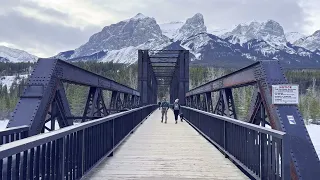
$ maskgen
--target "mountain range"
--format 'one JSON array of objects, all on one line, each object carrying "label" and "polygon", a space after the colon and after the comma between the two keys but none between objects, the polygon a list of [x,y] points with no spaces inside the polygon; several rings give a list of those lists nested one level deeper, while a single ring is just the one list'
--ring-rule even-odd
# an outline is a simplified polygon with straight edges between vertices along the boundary
[{"label": "mountain range", "polygon": [[37,57],[26,52],[22,50],[11,48],[5,46],[1,46],[0,44],[0,62],[15,62],[13,63],[22,62],[36,62],[38,58],[39,57]]},{"label": "mountain range", "polygon": [[[204,19],[202,14],[198,13],[184,22],[173,22],[160,24],[153,18],[140,13],[133,17],[105,27],[99,32],[92,35],[86,43],[75,49],[62,52],[53,57],[58,58],[68,61],[89,61],[129,63],[130,64],[136,62],[138,57],[137,52],[138,49],[184,49],[189,50],[191,54],[190,58],[192,64],[201,64],[227,67],[241,67],[260,60],[279,60],[285,67],[299,68],[320,67],[320,30],[309,36],[305,36],[297,32],[285,32],[282,26],[277,22],[273,20],[268,20],[264,22],[260,22],[254,21],[237,25],[235,28],[229,31],[225,29],[219,30],[208,30],[205,24]],[[3,56],[0,49],[0,62],[2,58],[12,61],[9,55]]]}]

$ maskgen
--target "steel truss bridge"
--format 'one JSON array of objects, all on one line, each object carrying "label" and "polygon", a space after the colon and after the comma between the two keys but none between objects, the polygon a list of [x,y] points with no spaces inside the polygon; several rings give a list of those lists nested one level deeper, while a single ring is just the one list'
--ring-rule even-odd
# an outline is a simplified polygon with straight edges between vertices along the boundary
[{"label": "steel truss bridge", "polygon": [[[271,60],[260,61],[195,88],[189,91],[189,52],[185,50],[138,50],[138,91],[126,86],[58,59],[39,59],[21,94],[12,117],[5,130],[0,132],[0,179],[82,179],[98,177],[103,178],[137,179],[145,177],[161,177],[169,179],[174,176],[184,178],[190,177],[202,178],[215,179],[228,179],[234,175],[240,179],[274,179],[313,180],[320,176],[320,162],[305,126],[297,105],[272,105],[272,85],[288,83],[279,62]],[[170,103],[176,98],[180,99],[185,122],[180,122],[176,125],[170,123],[173,117],[169,111],[169,125],[161,124],[157,104],[158,87],[167,86],[170,90]],[[87,94],[82,116],[75,116],[71,113],[64,86],[65,83],[87,86],[89,90]],[[243,121],[238,119],[233,90],[250,85],[254,90],[248,115]],[[183,163],[191,163],[188,171],[183,172],[184,167],[169,171],[164,170],[163,175],[159,174],[163,165],[156,163],[162,159],[154,159],[156,155],[163,157],[162,161],[177,167],[181,165],[169,160],[181,153],[191,158]],[[128,164],[129,153],[140,158]],[[293,116],[297,124],[290,124],[287,115]],[[200,174],[196,167],[209,168]],[[109,91],[108,104],[104,96],[105,91]],[[167,155],[168,151],[180,151],[175,154]],[[156,171],[147,167],[161,168]],[[149,160],[154,163],[144,166]],[[111,162],[107,165],[103,165],[105,161]],[[132,174],[129,178],[127,170]],[[270,125],[272,129],[263,126]],[[199,161],[199,156],[204,159]],[[203,147],[199,149],[201,142]]]}]

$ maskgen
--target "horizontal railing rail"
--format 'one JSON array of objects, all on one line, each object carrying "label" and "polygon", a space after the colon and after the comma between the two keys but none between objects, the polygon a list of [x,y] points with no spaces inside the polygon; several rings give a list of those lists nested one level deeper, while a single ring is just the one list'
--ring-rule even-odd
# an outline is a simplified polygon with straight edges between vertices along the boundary
[{"label": "horizontal railing rail", "polygon": [[12,142],[28,137],[29,126],[19,126],[19,127],[7,128],[3,130],[0,131],[0,145],[6,144]]},{"label": "horizontal railing rail", "polygon": [[194,127],[201,134],[219,149],[223,154],[237,165],[250,176],[255,179],[268,179],[270,180],[287,179],[291,176],[288,171],[289,163],[289,152],[288,146],[285,145],[287,136],[286,133],[244,122],[235,119],[206,112],[188,107],[182,107],[181,110],[186,121]]},{"label": "horizontal railing rail", "polygon": [[33,136],[7,144],[0,146],[0,179],[79,179],[83,176],[103,158],[108,156],[112,156],[114,151],[138,126],[138,125],[156,109],[157,105],[146,106],[119,113],[110,115],[106,117],[63,128],[58,130]]}]

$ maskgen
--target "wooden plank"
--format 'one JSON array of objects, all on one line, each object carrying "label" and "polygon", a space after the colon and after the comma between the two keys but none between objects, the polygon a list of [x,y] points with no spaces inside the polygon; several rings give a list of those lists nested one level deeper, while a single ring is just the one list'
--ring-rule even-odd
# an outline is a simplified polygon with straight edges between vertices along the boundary
[{"label": "wooden plank", "polygon": [[241,180],[248,179],[231,161],[227,159],[220,152],[189,125],[185,122],[179,122],[175,125],[173,112],[169,109],[168,116],[168,124],[161,123],[161,115],[160,110],[156,110],[119,148],[114,154],[114,156],[107,159],[90,171],[83,179],[97,180],[104,179],[120,180],[127,179],[150,179],[154,180],[158,179],[173,180],[199,179],[230,180]]}]

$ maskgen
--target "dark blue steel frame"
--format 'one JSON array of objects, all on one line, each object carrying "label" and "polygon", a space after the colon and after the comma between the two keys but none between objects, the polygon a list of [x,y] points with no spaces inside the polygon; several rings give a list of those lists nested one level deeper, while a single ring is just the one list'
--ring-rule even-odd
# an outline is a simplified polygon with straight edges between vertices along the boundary
[{"label": "dark blue steel frame", "polygon": [[[13,113],[13,116],[6,127],[17,127],[26,125],[29,126],[29,135],[31,136],[48,130],[50,131],[55,129],[54,125],[56,119],[58,122],[60,127],[64,127],[72,125],[75,119],[81,119],[84,121],[102,117],[108,115],[112,111],[118,112],[126,109],[130,109],[139,106],[139,101],[140,93],[133,89],[109,79],[78,67],[58,59],[39,59],[26,85],[18,103]],[[83,117],[75,117],[71,114],[70,109],[65,92],[64,91],[63,82],[81,85],[90,87],[86,106],[84,110]],[[107,111],[105,103],[103,101],[102,90],[108,90],[117,95],[112,97],[110,106],[112,110],[111,111]],[[46,127],[45,123],[51,121],[51,128]],[[127,98],[119,98],[122,93]]]},{"label": "dark blue steel frame", "polygon": [[[272,105],[272,85],[279,84],[288,84],[279,61],[267,60],[258,62],[239,70],[193,89],[186,93],[187,106],[213,113],[234,118],[237,118],[235,111],[232,93],[232,89],[235,88],[251,85],[255,85],[256,88],[254,92],[249,112],[247,121],[255,124],[266,123],[266,114],[273,129],[285,132],[288,136],[288,141],[286,144],[288,147],[285,153],[289,154],[291,158],[290,165],[291,178],[295,180],[298,179],[312,179],[315,177],[320,177],[320,162],[313,145],[301,115],[298,109],[297,105]],[[217,91],[219,91],[220,96],[215,108],[211,108],[212,104],[212,93]],[[287,118],[287,115],[292,115],[296,121],[295,125],[290,124]]]},{"label": "dark blue steel frame", "polygon": [[79,179],[88,172],[104,158],[111,156],[116,149],[157,107],[157,105],[150,105],[134,109],[128,111],[110,115],[110,116],[79,124],[43,134],[37,136],[33,136],[7,144],[0,146],[0,179],[51,179]]}]

